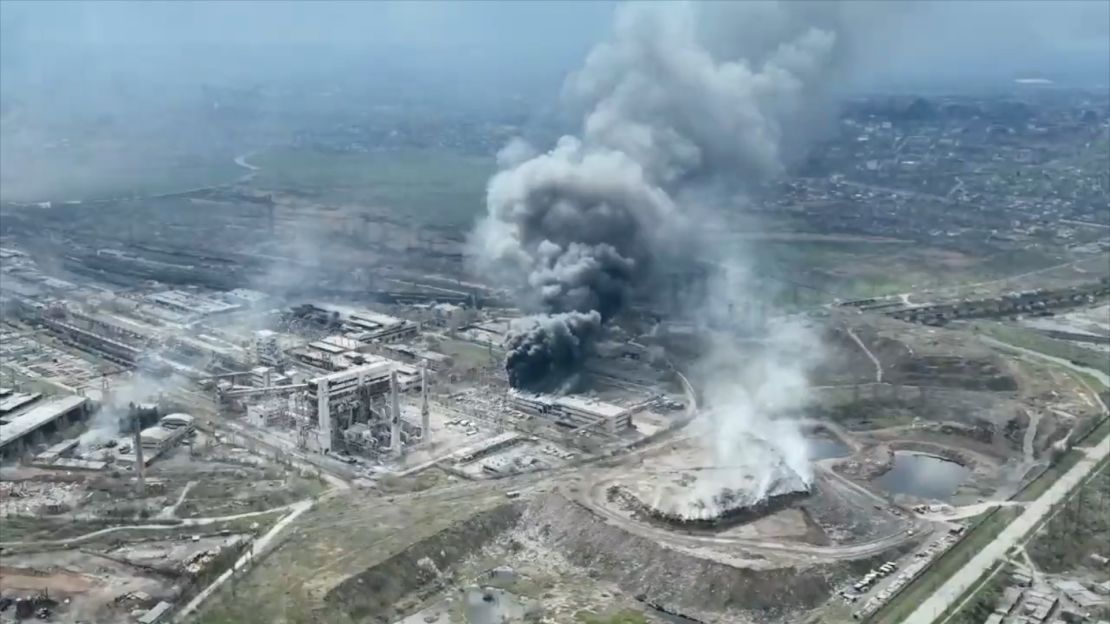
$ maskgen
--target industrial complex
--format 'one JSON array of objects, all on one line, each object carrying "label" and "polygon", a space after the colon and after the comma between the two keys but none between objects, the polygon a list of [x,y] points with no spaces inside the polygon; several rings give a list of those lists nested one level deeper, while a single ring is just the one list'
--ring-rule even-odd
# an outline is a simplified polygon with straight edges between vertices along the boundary
[{"label": "industrial complex", "polygon": [[[847,24],[859,21],[837,3],[621,3],[613,30],[564,87],[581,119],[522,88],[490,88],[463,74],[444,81],[445,100],[430,103],[421,93],[433,80],[384,62],[363,69],[391,87],[353,80],[354,61],[315,64],[308,49],[288,53],[313,78],[286,84],[209,75],[181,102],[141,119],[123,109],[16,133],[38,107],[0,92],[4,152],[0,204],[0,622],[77,624],[1104,624],[1110,620],[1110,97],[1106,91],[1021,82],[949,95],[840,97]],[[138,135],[145,172],[170,188],[121,181],[110,191],[81,193],[10,173],[13,161],[45,164],[66,155],[91,172]],[[112,106],[141,105],[160,89],[125,85]],[[254,20],[274,5],[228,7]],[[200,183],[212,161],[231,175]],[[448,9],[433,2],[407,17]]]}]

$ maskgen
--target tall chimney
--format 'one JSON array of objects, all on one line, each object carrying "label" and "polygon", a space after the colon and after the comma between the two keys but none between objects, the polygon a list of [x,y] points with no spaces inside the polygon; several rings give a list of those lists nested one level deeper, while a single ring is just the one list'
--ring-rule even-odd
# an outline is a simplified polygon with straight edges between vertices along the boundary
[{"label": "tall chimney", "polygon": [[427,380],[426,367],[421,366],[421,391],[422,395],[421,414],[422,434],[424,442],[430,442],[431,438],[430,425],[430,416],[428,402],[428,384]]},{"label": "tall chimney", "polygon": [[391,372],[390,379],[391,405],[391,453],[395,458],[399,458],[402,454],[401,431],[401,420],[397,374],[395,370]]},{"label": "tall chimney", "polygon": [[141,434],[142,426],[140,414],[137,410],[132,419],[133,427],[133,451],[135,462],[135,470],[137,477],[137,484],[138,496],[143,497],[145,490],[144,475],[145,469]]}]

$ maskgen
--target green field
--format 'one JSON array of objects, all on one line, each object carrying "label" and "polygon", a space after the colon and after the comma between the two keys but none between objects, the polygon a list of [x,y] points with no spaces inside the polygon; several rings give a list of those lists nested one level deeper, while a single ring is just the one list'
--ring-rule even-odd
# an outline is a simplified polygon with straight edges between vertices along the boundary
[{"label": "green field", "polygon": [[847,299],[873,297],[913,291],[934,290],[995,279],[1023,271],[1051,266],[1057,260],[1038,253],[1021,251],[1005,252],[979,257],[949,250],[921,246],[902,241],[874,240],[829,237],[824,240],[756,240],[737,243],[741,253],[752,257],[758,274],[781,283],[780,303],[793,303],[794,292],[790,282],[816,287],[797,289],[799,304],[827,301],[833,297]]},{"label": "green field", "polygon": [[261,168],[253,183],[262,188],[311,193],[323,200],[356,203],[388,209],[393,215],[401,215],[427,223],[454,226],[470,224],[484,209],[486,183],[496,167],[492,159],[442,150],[404,150],[363,153],[328,153],[316,151],[284,149],[264,152],[251,157],[248,161]]},{"label": "green field", "polygon": [[1084,452],[1072,449],[1068,451],[1014,496],[1013,500],[1026,502],[1036,500],[1060,477],[1077,464],[1084,456]]},{"label": "green field", "polygon": [[[1089,567],[1105,579],[1105,572],[1090,564],[1089,557],[1092,553],[1110,557],[1110,471],[1104,461],[1094,474],[1039,528],[1027,547],[1030,556],[1040,569],[1049,573],[1063,573],[1082,567]],[[1069,539],[1060,539],[1065,534]]]},{"label": "green field", "polygon": [[1104,418],[1095,425],[1082,439],[1077,442],[1077,446],[1084,447],[1092,447],[1104,441],[1110,434],[1110,418]]},{"label": "green field", "polygon": [[[19,166],[5,167],[0,171],[0,199],[21,202],[89,200],[157,195],[231,183],[243,176],[247,171],[235,164],[232,157],[215,155],[202,157],[148,154],[138,159],[130,155],[124,158],[116,154],[124,146],[110,146],[103,149],[87,148],[41,158],[30,155]],[[26,175],[25,171],[33,171],[33,176]]]},{"label": "green field", "polygon": [[[1033,330],[999,323],[980,322],[974,324],[974,329],[998,340],[1012,345],[1070,361],[1078,365],[1110,373],[1110,359],[1105,354],[1089,349],[1084,348],[1068,341],[1051,338]],[[1087,375],[1083,375],[1084,380],[1089,380],[1095,390],[1101,389],[1102,384]]]},{"label": "green field", "polygon": [[1009,565],[995,564],[984,576],[989,578],[985,583],[973,586],[951,607],[936,621],[942,624],[978,624],[985,621],[993,611],[994,606],[1001,597],[1004,589],[1011,581],[1008,573],[1010,569]]}]

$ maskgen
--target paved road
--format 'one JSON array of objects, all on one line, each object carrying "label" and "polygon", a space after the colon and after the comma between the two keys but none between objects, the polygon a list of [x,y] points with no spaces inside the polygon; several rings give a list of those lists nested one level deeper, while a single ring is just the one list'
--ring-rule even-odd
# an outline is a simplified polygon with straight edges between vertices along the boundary
[{"label": "paved road", "polygon": [[1001,532],[998,536],[917,608],[902,624],[931,624],[969,588],[1015,545],[1043,518],[1049,513],[1054,505],[1061,500],[1075,487],[1083,481],[1099,462],[1110,455],[1110,435],[1093,447],[1085,450],[1087,456],[1082,459],[1070,470],[1060,478],[1039,498],[1028,504],[1024,512]]}]

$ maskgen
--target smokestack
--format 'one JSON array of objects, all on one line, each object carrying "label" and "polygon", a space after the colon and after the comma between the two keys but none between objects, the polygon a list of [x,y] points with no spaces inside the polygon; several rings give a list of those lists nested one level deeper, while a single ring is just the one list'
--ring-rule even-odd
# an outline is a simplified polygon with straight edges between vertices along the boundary
[{"label": "smokestack", "polygon": [[145,488],[144,477],[145,468],[141,435],[142,425],[139,413],[136,413],[133,417],[133,450],[135,461],[135,470],[137,478],[137,490],[140,497],[144,495]]},{"label": "smokestack", "polygon": [[402,454],[401,429],[401,421],[397,375],[395,370],[391,372],[390,379],[391,405],[391,453],[396,458],[400,458]]},{"label": "smokestack", "polygon": [[101,377],[101,405],[104,406],[111,404],[110,386],[109,381],[106,375]]},{"label": "smokestack", "polygon": [[430,415],[428,403],[428,395],[426,366],[421,366],[421,389],[422,397],[421,414],[422,434],[425,441],[429,443],[431,438],[430,427]]}]

